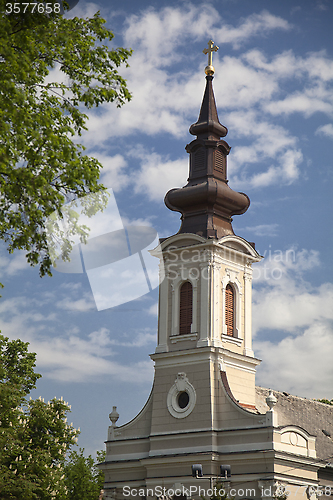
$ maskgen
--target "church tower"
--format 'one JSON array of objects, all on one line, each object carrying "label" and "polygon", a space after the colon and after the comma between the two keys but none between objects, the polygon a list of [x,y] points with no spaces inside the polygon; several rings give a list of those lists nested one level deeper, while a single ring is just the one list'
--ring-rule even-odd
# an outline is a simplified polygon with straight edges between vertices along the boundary
[{"label": "church tower", "polygon": [[[179,189],[173,189],[165,195],[165,204],[169,209],[181,212],[182,225],[178,233],[162,242],[165,277],[160,287],[159,306],[158,344],[154,358],[157,376],[160,360],[169,358],[178,360],[180,368],[189,359],[188,354],[193,349],[193,358],[200,364],[205,360],[217,365],[226,373],[232,392],[242,406],[255,408],[255,369],[259,362],[254,356],[252,348],[251,314],[252,306],[252,263],[262,260],[253,245],[235,234],[232,227],[232,215],[244,214],[251,202],[246,194],[233,191],[228,185],[227,174],[227,157],[231,148],[221,137],[226,137],[228,129],[219,122],[212,84],[214,69],[211,62],[211,55],[215,47],[211,41],[208,51],[210,58],[206,71],[206,86],[198,120],[188,129],[196,138],[185,147],[190,156],[189,176],[187,185]],[[214,390],[210,386],[210,393],[213,406]]]},{"label": "church tower", "polygon": [[286,429],[279,427],[274,407],[276,400],[272,394],[263,402],[260,413],[256,406],[255,371],[260,361],[254,356],[252,348],[251,313],[252,307],[252,264],[262,260],[252,244],[234,233],[232,226],[232,216],[245,213],[250,203],[248,195],[234,191],[229,187],[227,177],[227,157],[231,148],[223,138],[227,135],[227,128],[219,122],[212,84],[214,72],[211,54],[217,49],[211,40],[205,52],[209,57],[206,69],[206,85],[198,120],[189,129],[195,139],[185,147],[190,159],[188,183],[183,187],[169,191],[164,200],[169,209],[181,212],[181,226],[178,233],[162,241],[159,249],[150,253],[161,259],[160,271],[164,278],[160,283],[158,315],[158,340],[155,352],[151,357],[155,364],[155,376],[152,391],[145,406],[133,420],[116,428],[117,415],[116,407],[110,415],[111,422],[106,445],[106,461],[101,466],[105,473],[105,498],[116,500],[138,496],[153,497],[161,496],[159,488],[176,489],[189,498],[201,498],[191,489],[190,496],[182,489],[198,486],[198,481],[191,474],[191,465],[201,463],[208,480],[202,479],[201,487],[209,487],[211,478],[218,476],[221,464],[230,464],[232,471],[232,480],[256,492],[246,495],[262,499],[262,488],[272,485],[279,476],[275,474],[278,453],[280,472],[283,468],[282,453],[292,451],[286,444],[292,432],[294,441],[302,444],[297,449],[303,458],[301,473],[296,467],[287,469],[283,477],[297,474],[306,477],[307,484],[315,484],[316,476],[312,463],[315,457],[313,437],[290,426]]}]

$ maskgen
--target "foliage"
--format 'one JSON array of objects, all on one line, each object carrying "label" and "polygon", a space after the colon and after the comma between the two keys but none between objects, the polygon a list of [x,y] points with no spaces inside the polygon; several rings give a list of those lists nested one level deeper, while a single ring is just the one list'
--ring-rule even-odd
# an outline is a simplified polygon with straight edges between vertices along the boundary
[{"label": "foliage", "polygon": [[29,393],[31,389],[36,388],[36,381],[42,376],[34,372],[36,354],[28,352],[28,343],[25,343],[20,340],[11,341],[7,338],[0,335],[0,398],[1,404],[0,408],[2,421],[9,415],[12,408],[15,408],[23,402],[25,395]]},{"label": "foliage", "polygon": [[[98,13],[88,19],[76,18],[68,19],[53,10],[49,14],[28,9],[23,13],[24,2],[17,13],[6,13],[7,0],[0,0],[0,214],[0,238],[6,241],[9,252],[19,249],[25,250],[28,262],[32,265],[39,265],[41,275],[50,274],[51,261],[49,256],[45,228],[45,219],[56,210],[60,214],[60,208],[65,201],[103,190],[98,181],[101,165],[98,161],[85,155],[83,146],[75,142],[75,137],[86,128],[87,116],[82,109],[98,106],[104,102],[114,102],[119,107],[131,98],[125,82],[116,69],[126,62],[132,51],[122,48],[113,49],[108,46],[114,34],[105,27],[105,22]],[[55,4],[57,0],[51,0],[47,5]]]},{"label": "foliage", "polygon": [[[64,470],[65,474],[65,483],[69,500],[97,500],[104,483],[104,473],[96,468],[96,464],[91,455],[84,457],[84,449],[80,449],[79,452],[73,450],[70,454]],[[97,463],[104,461],[105,457],[105,452],[97,452]]]},{"label": "foliage", "polygon": [[324,398],[325,399],[317,399],[316,401],[326,404],[331,405],[333,405],[333,399],[329,400]]},{"label": "foliage", "polygon": [[55,498],[62,500],[66,498],[66,489],[63,481],[66,452],[75,442],[78,431],[66,423],[66,416],[70,409],[64,401],[55,399],[47,403],[40,399],[27,401],[25,397],[34,386],[41,375],[34,373],[35,361],[35,353],[28,353],[28,344],[18,340],[11,341],[0,335],[0,402],[0,500],[50,500]]}]

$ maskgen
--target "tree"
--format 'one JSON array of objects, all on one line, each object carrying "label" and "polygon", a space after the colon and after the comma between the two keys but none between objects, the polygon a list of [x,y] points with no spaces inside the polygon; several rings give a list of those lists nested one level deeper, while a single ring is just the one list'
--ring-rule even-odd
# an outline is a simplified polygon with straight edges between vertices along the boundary
[{"label": "tree", "polygon": [[[78,453],[77,451],[72,451],[69,456],[64,469],[65,477],[65,483],[67,490],[68,500],[98,500],[100,492],[103,487],[104,481],[104,473],[96,468],[96,464],[91,455],[84,457],[84,449],[80,449]],[[97,452],[97,463],[104,461],[105,457],[105,452]]]},{"label": "tree", "polygon": [[67,491],[64,482],[64,469],[66,453],[75,442],[78,431],[66,423],[70,407],[63,401],[55,398],[47,403],[40,399],[27,401],[26,396],[35,385],[40,375],[34,372],[36,354],[28,352],[28,344],[18,340],[11,341],[0,334],[0,500],[23,500],[66,500]]},{"label": "tree", "polygon": [[[83,19],[79,18],[67,19],[59,13],[57,0],[42,3],[33,11],[33,3],[10,3],[6,0],[0,0],[0,195],[0,238],[6,241],[9,252],[19,249],[25,250],[28,262],[32,265],[39,265],[40,275],[51,274],[45,226],[45,219],[56,210],[61,215],[60,209],[64,202],[95,192],[100,192],[103,203],[103,187],[98,182],[101,165],[97,160],[84,154],[84,147],[73,140],[75,136],[80,136],[83,129],[87,129],[87,116],[81,109],[97,106],[104,102],[114,102],[118,107],[130,99],[131,95],[117,69],[122,63],[126,63],[132,51],[123,48],[111,49],[108,45],[114,34],[105,27],[105,22],[97,12],[92,18]],[[60,71],[57,77],[49,71],[57,67]]]}]

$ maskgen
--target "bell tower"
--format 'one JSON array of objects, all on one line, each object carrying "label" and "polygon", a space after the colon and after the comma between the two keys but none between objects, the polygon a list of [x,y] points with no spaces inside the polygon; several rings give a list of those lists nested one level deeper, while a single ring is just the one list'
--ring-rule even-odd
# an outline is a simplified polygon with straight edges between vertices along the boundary
[{"label": "bell tower", "polygon": [[105,462],[100,466],[105,472],[105,499],[122,500],[126,497],[124,487],[142,488],[146,497],[159,495],[155,489],[161,485],[172,488],[189,487],[196,481],[190,476],[191,464],[202,463],[209,477],[217,477],[221,463],[229,463],[238,470],[239,477],[248,478],[244,457],[244,449],[255,461],[251,462],[253,481],[262,474],[262,467],[267,467],[267,457],[260,452],[266,448],[276,422],[273,409],[261,415],[255,405],[255,370],[260,361],[253,356],[251,318],[252,264],[261,260],[253,244],[234,234],[231,216],[242,214],[248,209],[250,202],[247,195],[233,191],[227,183],[227,157],[231,148],[224,139],[228,129],[219,122],[212,84],[214,72],[211,54],[218,49],[211,40],[207,49],[206,86],[198,120],[189,129],[195,139],[185,147],[190,157],[188,182],[184,187],[170,190],[166,195],[165,202],[168,209],[181,212],[181,226],[178,233],[163,240],[157,249],[150,252],[160,259],[161,280],[159,294],[157,347],[151,357],[155,364],[155,374],[152,390],[145,406],[133,420],[119,427],[114,426],[118,416],[115,407],[110,416],[113,425],[109,427]]},{"label": "bell tower", "polygon": [[261,259],[253,244],[234,234],[232,226],[232,215],[244,214],[251,202],[246,194],[233,191],[228,185],[227,174],[227,157],[231,148],[221,137],[226,137],[228,130],[219,121],[212,84],[214,71],[212,64],[212,52],[218,49],[210,40],[208,49],[209,59],[206,69],[206,86],[198,120],[188,130],[197,137],[185,147],[190,156],[189,180],[183,188],[173,189],[165,195],[165,204],[169,209],[181,212],[181,227],[177,234],[163,241],[162,248],[165,277],[160,286],[159,309],[158,344],[153,358],[158,372],[159,355],[170,356],[181,365],[191,351],[216,362],[226,374],[232,393],[242,406],[255,408],[255,369],[259,361],[254,356],[252,345],[251,315],[252,307],[252,263],[257,262]]}]

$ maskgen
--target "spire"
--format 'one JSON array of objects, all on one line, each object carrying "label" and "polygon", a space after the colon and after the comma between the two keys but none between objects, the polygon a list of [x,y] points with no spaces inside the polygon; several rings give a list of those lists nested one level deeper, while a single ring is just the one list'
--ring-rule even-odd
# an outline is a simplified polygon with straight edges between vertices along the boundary
[{"label": "spire", "polygon": [[210,49],[205,49],[203,53],[208,53],[208,65],[205,69],[206,75],[206,86],[198,120],[189,129],[190,133],[198,137],[185,147],[190,156],[190,171],[187,185],[182,188],[173,189],[166,194],[165,203],[170,210],[182,212],[182,223],[179,233],[194,233],[204,237],[218,239],[228,234],[234,234],[232,226],[232,215],[242,214],[249,208],[250,200],[246,194],[233,191],[228,185],[227,174],[227,163],[226,158],[231,149],[227,142],[219,138],[227,136],[228,129],[219,122],[212,84],[213,76],[215,70],[212,64],[212,53],[218,50],[211,39],[208,43]]},{"label": "spire", "polygon": [[192,135],[196,135],[200,139],[218,139],[227,135],[228,131],[227,128],[220,124],[218,117],[212,84],[213,76],[215,72],[215,68],[212,64],[212,53],[217,51],[220,47],[214,46],[214,43],[211,39],[208,43],[209,48],[203,50],[203,53],[208,54],[208,64],[205,69],[206,76],[206,87],[198,120],[195,124],[192,124],[189,130]]},{"label": "spire", "polygon": [[198,120],[197,122],[191,125],[189,131],[192,135],[196,135],[198,139],[212,139],[218,140],[222,137],[226,136],[228,132],[227,128],[219,122],[215,99],[213,89],[212,81],[214,77],[210,75],[206,75],[206,86]]}]

